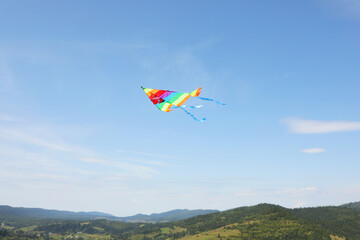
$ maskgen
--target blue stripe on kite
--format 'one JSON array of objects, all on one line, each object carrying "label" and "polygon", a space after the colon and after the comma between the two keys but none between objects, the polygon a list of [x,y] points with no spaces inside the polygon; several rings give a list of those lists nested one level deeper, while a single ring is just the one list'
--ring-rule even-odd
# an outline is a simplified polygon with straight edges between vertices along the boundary
[{"label": "blue stripe on kite", "polygon": [[181,95],[183,93],[173,92],[171,94],[164,98],[165,103],[166,102],[170,100],[178,95]]}]

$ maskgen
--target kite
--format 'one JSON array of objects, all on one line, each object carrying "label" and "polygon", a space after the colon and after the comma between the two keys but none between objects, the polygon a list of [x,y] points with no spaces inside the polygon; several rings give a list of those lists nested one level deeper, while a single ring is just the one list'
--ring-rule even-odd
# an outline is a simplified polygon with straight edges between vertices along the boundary
[{"label": "kite", "polygon": [[166,90],[153,89],[141,87],[152,102],[158,109],[162,111],[169,112],[174,109],[179,108],[183,110],[190,116],[195,120],[199,122],[202,122],[206,120],[206,118],[198,119],[191,113],[185,109],[188,108],[199,108],[203,105],[195,106],[190,106],[182,105],[191,97],[196,97],[199,99],[207,101],[212,101],[218,104],[223,105],[227,105],[209,98],[198,97],[201,91],[201,88],[199,88],[190,93],[184,93]]}]

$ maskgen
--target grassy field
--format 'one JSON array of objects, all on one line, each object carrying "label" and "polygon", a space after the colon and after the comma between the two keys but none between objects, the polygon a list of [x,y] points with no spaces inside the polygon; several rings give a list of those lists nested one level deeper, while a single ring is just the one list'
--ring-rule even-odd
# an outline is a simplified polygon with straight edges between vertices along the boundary
[{"label": "grassy field", "polygon": [[[15,232],[22,232],[35,235],[38,239],[43,239],[44,237],[56,240],[69,239],[75,239],[94,240],[110,240],[112,236],[105,234],[92,234],[80,233],[64,234],[50,233],[46,233],[42,231],[35,231],[37,225],[32,225],[34,226],[30,226],[16,229]],[[14,230],[15,228],[14,227],[6,226],[0,226],[0,229]],[[93,227],[100,231],[104,231],[104,229],[97,227]],[[85,222],[84,224],[90,224]]]},{"label": "grassy field", "polygon": [[186,228],[183,228],[176,226],[173,228],[161,228],[161,233],[164,234],[174,233],[186,231]]},{"label": "grassy field", "polygon": [[185,237],[179,239],[194,240],[211,240],[216,239],[227,238],[233,236],[237,236],[241,235],[241,232],[239,230],[235,229],[228,229],[227,227],[223,227],[218,229],[209,231],[203,233]]},{"label": "grassy field", "polygon": [[346,238],[338,237],[339,236],[330,235],[331,240],[346,240]]}]

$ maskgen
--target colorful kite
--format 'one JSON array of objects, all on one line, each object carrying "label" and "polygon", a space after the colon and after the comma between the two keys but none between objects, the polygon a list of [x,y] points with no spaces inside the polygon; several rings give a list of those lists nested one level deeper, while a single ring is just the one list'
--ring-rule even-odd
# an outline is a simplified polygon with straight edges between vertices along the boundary
[{"label": "colorful kite", "polygon": [[153,89],[141,87],[153,103],[158,109],[162,111],[169,112],[175,108],[179,108],[185,111],[189,115],[197,121],[202,122],[207,119],[205,118],[201,119],[197,119],[194,115],[187,111],[185,108],[199,108],[203,105],[195,106],[189,106],[183,105],[191,96],[196,97],[202,100],[213,101],[217,103],[223,105],[227,105],[211,99],[207,98],[198,97],[201,91],[201,88],[199,88],[190,93],[182,93],[173,91]]}]

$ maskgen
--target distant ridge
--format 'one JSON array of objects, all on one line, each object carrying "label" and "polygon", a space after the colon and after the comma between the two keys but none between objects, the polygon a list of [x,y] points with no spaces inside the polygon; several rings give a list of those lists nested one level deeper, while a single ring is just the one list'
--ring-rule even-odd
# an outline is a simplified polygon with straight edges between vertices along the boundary
[{"label": "distant ridge", "polygon": [[161,213],[154,213],[149,215],[139,214],[132,216],[119,218],[122,220],[128,222],[164,222],[182,220],[193,217],[201,215],[205,215],[218,212],[220,211],[216,210],[195,210],[181,209],[178,209],[174,210]]},{"label": "distant ridge", "polygon": [[103,218],[113,219],[117,217],[110,214],[98,212],[76,212],[56,210],[50,210],[38,208],[12,207],[4,205],[0,205],[0,219],[6,217],[19,217],[26,218],[49,219],[59,219],[66,220],[64,219],[79,220],[89,220]]},{"label": "distant ridge", "polygon": [[218,212],[217,210],[197,210],[179,209],[166,212],[162,213],[156,213],[148,215],[138,214],[133,216],[125,217],[119,217],[106,213],[93,211],[91,212],[74,212],[70,211],[50,210],[38,208],[33,208],[13,207],[4,205],[0,205],[0,221],[5,219],[22,218],[48,219],[71,220],[87,220],[104,219],[116,221],[133,222],[167,222],[171,221],[182,220],[196,216],[208,214]]}]

